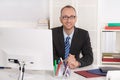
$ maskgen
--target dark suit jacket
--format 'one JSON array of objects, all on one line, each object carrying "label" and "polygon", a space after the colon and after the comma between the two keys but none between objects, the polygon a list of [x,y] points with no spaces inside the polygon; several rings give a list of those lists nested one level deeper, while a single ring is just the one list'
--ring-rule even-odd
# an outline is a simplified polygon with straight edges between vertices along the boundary
[{"label": "dark suit jacket", "polygon": [[[75,27],[75,29],[71,43],[70,52],[68,52],[74,55],[75,55],[76,60],[80,62],[81,66],[80,67],[86,66],[92,64],[93,60],[93,54],[92,50],[89,36],[88,31],[78,28]],[[60,27],[54,28],[52,29],[53,39],[53,49],[54,59],[59,59],[61,57],[64,59],[65,54],[64,43],[63,27],[62,26]],[[79,57],[80,54],[82,54],[82,58]]]}]

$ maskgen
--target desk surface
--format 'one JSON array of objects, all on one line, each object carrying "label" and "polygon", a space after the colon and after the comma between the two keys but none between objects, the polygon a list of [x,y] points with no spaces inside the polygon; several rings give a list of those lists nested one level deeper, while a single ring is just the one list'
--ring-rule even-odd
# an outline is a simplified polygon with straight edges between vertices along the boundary
[{"label": "desk surface", "polygon": [[[24,80],[105,80],[105,77],[90,78],[86,78],[75,73],[73,72],[79,70],[93,69],[95,67],[93,66],[87,66],[89,67],[79,68],[71,71],[71,76],[68,78],[61,78],[55,77],[53,76],[53,72],[51,71],[26,71],[25,73]],[[18,80],[18,70],[13,69],[9,70],[5,69],[7,70],[3,69],[5,70],[0,70],[0,80]]]}]

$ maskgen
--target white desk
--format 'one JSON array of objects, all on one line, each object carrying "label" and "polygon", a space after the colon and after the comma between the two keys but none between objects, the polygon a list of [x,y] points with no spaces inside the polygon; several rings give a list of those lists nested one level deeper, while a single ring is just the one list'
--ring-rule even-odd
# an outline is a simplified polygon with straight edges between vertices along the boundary
[{"label": "white desk", "polygon": [[[79,68],[71,71],[71,76],[68,78],[64,79],[56,77],[54,77],[52,72],[50,71],[26,71],[25,73],[24,80],[104,80],[107,78],[103,77],[90,78],[86,78],[82,76],[75,73],[74,72],[74,71],[81,70],[91,69],[94,67],[92,66],[87,66],[89,67]],[[7,70],[3,69],[5,70],[0,70],[0,80],[18,80],[18,71],[14,69],[8,70]]]}]

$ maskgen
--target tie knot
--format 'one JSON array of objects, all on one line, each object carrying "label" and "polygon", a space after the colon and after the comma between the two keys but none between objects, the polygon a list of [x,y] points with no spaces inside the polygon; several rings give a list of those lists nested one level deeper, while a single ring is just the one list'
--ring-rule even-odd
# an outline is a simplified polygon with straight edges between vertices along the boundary
[{"label": "tie knot", "polygon": [[66,37],[66,41],[69,41],[70,37],[68,37],[70,36]]}]

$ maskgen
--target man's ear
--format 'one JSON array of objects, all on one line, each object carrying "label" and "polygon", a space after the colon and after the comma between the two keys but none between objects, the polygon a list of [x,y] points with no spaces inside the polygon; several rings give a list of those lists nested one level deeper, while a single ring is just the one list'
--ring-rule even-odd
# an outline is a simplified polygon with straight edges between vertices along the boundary
[{"label": "man's ear", "polygon": [[60,15],[59,19],[62,24],[62,17]]},{"label": "man's ear", "polygon": [[77,15],[75,18],[75,22],[77,22]]}]

